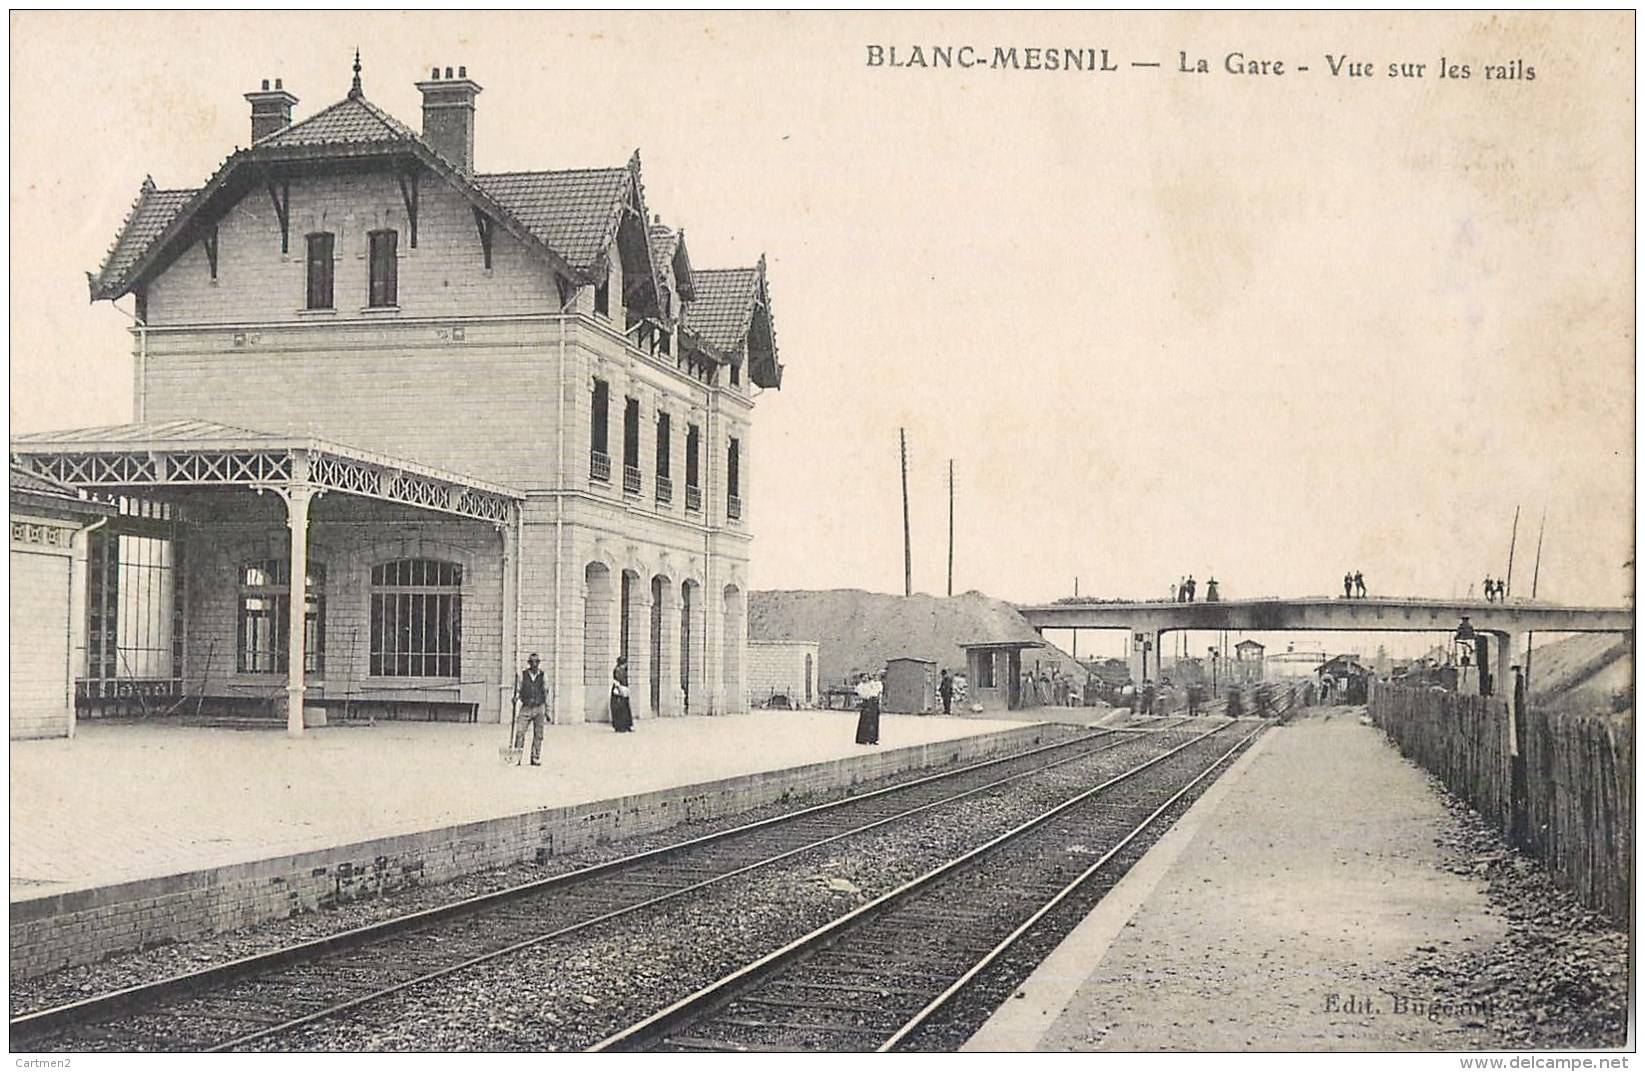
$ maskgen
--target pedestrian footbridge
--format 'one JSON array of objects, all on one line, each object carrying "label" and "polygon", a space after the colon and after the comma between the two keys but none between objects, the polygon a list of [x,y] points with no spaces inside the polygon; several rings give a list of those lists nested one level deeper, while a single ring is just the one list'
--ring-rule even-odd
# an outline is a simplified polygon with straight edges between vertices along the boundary
[{"label": "pedestrian footbridge", "polygon": [[[1507,666],[1529,632],[1598,633],[1631,633],[1636,613],[1629,607],[1577,607],[1530,600],[1491,601],[1450,599],[1301,597],[1198,602],[1067,602],[1018,606],[1018,610],[1034,629],[1120,629],[1131,633],[1131,674],[1136,681],[1155,675],[1150,654],[1161,651],[1161,636],[1173,631],[1259,631],[1450,632],[1476,637],[1483,662]],[[1488,639],[1496,640],[1496,651],[1488,651]]]}]

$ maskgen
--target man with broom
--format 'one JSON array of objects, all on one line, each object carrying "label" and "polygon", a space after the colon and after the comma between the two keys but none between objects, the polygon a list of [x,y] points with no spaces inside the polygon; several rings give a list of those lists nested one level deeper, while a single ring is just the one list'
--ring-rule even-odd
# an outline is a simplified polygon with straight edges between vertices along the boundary
[{"label": "man with broom", "polygon": [[528,658],[528,666],[521,672],[515,691],[515,698],[520,708],[520,720],[516,723],[513,747],[517,753],[523,747],[526,724],[530,724],[532,731],[530,762],[534,767],[539,765],[546,718],[547,695],[545,676],[539,665],[538,653],[531,653]]}]

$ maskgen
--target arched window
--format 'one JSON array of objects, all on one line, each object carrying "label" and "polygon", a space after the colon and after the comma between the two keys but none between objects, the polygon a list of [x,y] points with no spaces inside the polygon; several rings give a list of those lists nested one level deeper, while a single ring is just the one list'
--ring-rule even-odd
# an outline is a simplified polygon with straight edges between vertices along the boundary
[{"label": "arched window", "polygon": [[[288,559],[269,559],[246,564],[240,568],[236,668],[242,673],[285,673],[288,668],[290,601],[290,563]],[[324,668],[325,638],[325,594],[326,572],[324,564],[309,561],[306,581],[305,672],[322,672]]]},{"label": "arched window", "polygon": [[380,564],[372,568],[370,603],[370,675],[382,677],[423,677],[458,678],[461,672],[461,591],[464,570],[460,564],[431,559],[401,559]]}]

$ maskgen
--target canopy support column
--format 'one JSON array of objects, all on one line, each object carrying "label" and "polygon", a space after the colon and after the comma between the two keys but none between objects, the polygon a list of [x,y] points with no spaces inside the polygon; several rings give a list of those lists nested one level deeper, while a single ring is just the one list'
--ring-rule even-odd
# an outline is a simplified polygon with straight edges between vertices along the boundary
[{"label": "canopy support column", "polygon": [[[306,689],[307,545],[310,503],[321,490],[304,480],[298,480],[278,489],[287,507],[287,520],[290,533],[288,623],[288,676],[287,735],[300,738],[305,728],[304,696]],[[303,477],[307,475],[306,457],[297,456],[293,469],[301,469]]]},{"label": "canopy support column", "polygon": [[[513,691],[522,663],[519,648],[520,584],[520,537],[521,511],[513,509],[508,520],[497,526],[502,543],[502,634],[499,685],[499,722],[508,721],[512,716]],[[550,697],[551,706],[557,697]]]}]

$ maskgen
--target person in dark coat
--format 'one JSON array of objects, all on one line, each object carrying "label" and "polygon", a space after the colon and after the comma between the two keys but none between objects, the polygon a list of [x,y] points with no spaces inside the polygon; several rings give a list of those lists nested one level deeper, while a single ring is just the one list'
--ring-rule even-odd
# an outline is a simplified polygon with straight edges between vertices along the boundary
[{"label": "person in dark coat", "polygon": [[859,697],[859,718],[856,731],[855,744],[879,745],[880,699],[883,687],[879,681],[870,680],[860,684],[857,689]]},{"label": "person in dark coat", "polygon": [[631,732],[633,727],[626,657],[619,657],[613,670],[612,677],[610,705],[612,726],[616,733]]},{"label": "person in dark coat", "polygon": [[938,690],[942,703],[944,715],[950,715],[953,692],[953,680],[948,671],[945,667],[941,672],[941,678],[938,686]]}]

